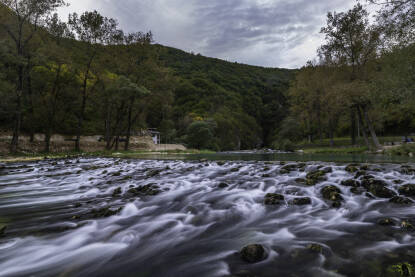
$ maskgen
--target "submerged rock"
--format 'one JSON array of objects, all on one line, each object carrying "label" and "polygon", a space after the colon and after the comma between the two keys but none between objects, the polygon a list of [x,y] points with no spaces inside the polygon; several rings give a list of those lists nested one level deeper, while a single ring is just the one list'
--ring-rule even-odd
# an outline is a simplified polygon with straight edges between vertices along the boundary
[{"label": "submerged rock", "polygon": [[266,252],[263,246],[259,244],[251,244],[253,245],[249,245],[245,246],[240,252],[240,255],[243,260],[249,263],[256,263],[264,260],[268,257],[267,256]]},{"label": "submerged rock", "polygon": [[410,166],[406,165],[402,165],[400,170],[398,171],[402,174],[409,175],[414,175],[415,173],[415,169],[414,169]]},{"label": "submerged rock", "polygon": [[360,169],[358,169],[358,164],[350,164],[345,167],[345,171],[352,173],[356,172]]},{"label": "submerged rock", "polygon": [[308,205],[312,203],[311,198],[307,197],[303,197],[299,198],[295,198],[290,202],[294,205]]},{"label": "submerged rock", "polygon": [[401,223],[401,227],[403,230],[410,231],[415,231],[415,228],[413,224],[408,220],[403,220]]},{"label": "submerged rock", "polygon": [[323,170],[314,170],[316,171],[309,172],[306,176],[306,184],[310,186],[317,184],[318,182],[327,180],[325,176],[326,172]]},{"label": "submerged rock", "polygon": [[386,276],[407,277],[414,277],[415,275],[415,271],[414,267],[411,263],[405,262],[403,263],[399,263],[394,265],[390,265],[386,270]]},{"label": "submerged rock", "polygon": [[121,207],[115,210],[110,209],[109,207],[105,207],[97,210],[95,209],[91,210],[91,211],[93,218],[100,218],[109,217],[118,214],[122,209]]},{"label": "submerged rock", "polygon": [[113,197],[120,195],[122,192],[121,187],[119,187],[115,189],[114,190],[112,194]]},{"label": "submerged rock", "polygon": [[154,177],[158,175],[163,171],[161,170],[151,170],[147,172],[146,176],[149,178]]},{"label": "submerged rock", "polygon": [[226,183],[223,182],[219,184],[218,187],[221,188],[227,188],[229,185]]},{"label": "submerged rock", "polygon": [[378,226],[379,225],[386,226],[392,226],[396,225],[395,219],[394,221],[392,218],[382,218],[377,221]]},{"label": "submerged rock", "polygon": [[264,199],[264,204],[267,205],[277,205],[283,203],[280,201],[283,201],[285,199],[283,195],[274,193],[267,193]]},{"label": "submerged rock", "polygon": [[339,202],[343,200],[343,198],[341,195],[341,190],[337,187],[333,185],[332,185],[324,187],[321,191],[322,195],[324,199],[332,201]]},{"label": "submerged rock", "polygon": [[362,184],[358,181],[351,179],[347,180],[345,180],[341,182],[341,185],[349,187],[360,187],[361,185]]},{"label": "submerged rock", "polygon": [[396,194],[396,193],[390,189],[386,187],[388,185],[385,181],[377,179],[366,179],[362,181],[362,186],[366,188],[366,190],[375,196],[381,198],[391,198],[397,195]]},{"label": "submerged rock", "polygon": [[398,190],[400,194],[402,194],[406,196],[415,196],[415,184],[408,184],[401,186]]},{"label": "submerged rock", "polygon": [[314,252],[318,253],[322,253],[323,249],[323,247],[321,245],[317,244],[313,244],[315,243],[307,245],[307,247],[306,248],[311,251]]},{"label": "submerged rock", "polygon": [[137,187],[130,188],[127,192],[136,196],[145,195],[150,196],[154,196],[162,192],[157,184],[153,183],[149,184]]},{"label": "submerged rock", "polygon": [[393,197],[388,201],[392,203],[405,205],[406,204],[411,204],[414,202],[411,199],[404,197],[399,196],[395,196]]},{"label": "submerged rock", "polygon": [[4,225],[0,227],[0,237],[4,236],[7,228],[7,225]]}]

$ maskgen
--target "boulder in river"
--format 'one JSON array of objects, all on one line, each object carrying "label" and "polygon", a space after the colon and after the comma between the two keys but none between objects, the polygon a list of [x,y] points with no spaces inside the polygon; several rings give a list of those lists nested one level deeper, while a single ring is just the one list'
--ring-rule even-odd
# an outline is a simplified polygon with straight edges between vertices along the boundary
[{"label": "boulder in river", "polygon": [[108,208],[110,207],[106,207],[97,210],[95,209],[91,210],[91,211],[93,218],[100,218],[109,217],[118,214],[122,209],[121,207],[115,210]]},{"label": "boulder in river", "polygon": [[341,185],[349,187],[360,187],[361,184],[359,183],[361,182],[351,179],[347,180],[343,180],[341,183]]},{"label": "boulder in river", "polygon": [[326,176],[326,172],[323,170],[317,170],[309,172],[306,176],[306,184],[310,186],[314,185],[321,181],[325,181],[326,179],[325,174]]},{"label": "boulder in river", "polygon": [[226,183],[222,182],[220,183],[219,183],[218,187],[221,188],[227,188],[229,185]]},{"label": "boulder in river", "polygon": [[401,186],[398,190],[400,194],[402,194],[406,196],[415,196],[415,184],[408,184]]},{"label": "boulder in river", "polygon": [[137,187],[130,188],[128,191],[128,193],[132,194],[135,196],[143,195],[152,196],[158,195],[161,191],[159,186],[156,185],[158,184],[152,183],[150,184],[149,184]]},{"label": "boulder in river", "polygon": [[353,173],[358,171],[359,170],[358,168],[358,164],[350,164],[346,166],[345,169],[348,172]]},{"label": "boulder in river", "polygon": [[114,197],[119,196],[122,192],[121,187],[116,187],[118,188],[114,189],[112,196]]},{"label": "boulder in river", "polygon": [[290,202],[294,205],[308,205],[312,203],[311,198],[307,197],[297,197],[299,198],[295,198]]},{"label": "boulder in river", "polygon": [[406,205],[411,204],[414,202],[410,199],[405,197],[397,196],[392,197],[389,201],[389,202],[397,204]]},{"label": "boulder in river", "polygon": [[283,195],[274,193],[267,193],[264,199],[264,204],[267,205],[276,205],[281,204],[284,199],[285,199]]},{"label": "boulder in river", "polygon": [[407,220],[402,220],[401,224],[401,228],[404,230],[409,231],[415,231],[415,228],[411,221],[406,219]]},{"label": "boulder in river", "polygon": [[267,256],[266,252],[263,246],[259,244],[252,244],[250,245],[244,246],[240,252],[240,255],[243,260],[249,263],[256,263],[264,260],[268,257]]},{"label": "boulder in river", "polygon": [[341,195],[341,190],[337,187],[333,185],[329,185],[329,186],[324,187],[321,191],[322,194],[324,199],[337,202],[343,200],[343,198]]},{"label": "boulder in river", "polygon": [[377,221],[378,226],[379,225],[386,226],[392,226],[396,225],[395,219],[394,221],[392,218],[382,218]]},{"label": "boulder in river", "polygon": [[0,237],[4,236],[7,228],[7,225],[4,225],[0,227]]},{"label": "boulder in river", "polygon": [[385,181],[377,179],[366,179],[362,181],[362,186],[366,188],[367,192],[368,191],[375,196],[381,198],[391,198],[397,195],[396,194],[396,193],[390,189],[386,187],[388,185]]}]

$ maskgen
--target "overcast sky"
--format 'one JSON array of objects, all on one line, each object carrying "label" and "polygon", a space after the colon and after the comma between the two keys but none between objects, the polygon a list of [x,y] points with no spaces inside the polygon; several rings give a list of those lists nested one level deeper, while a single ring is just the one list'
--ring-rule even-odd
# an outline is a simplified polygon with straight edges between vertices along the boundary
[{"label": "overcast sky", "polygon": [[355,0],[69,0],[70,6],[59,11],[62,17],[66,19],[69,12],[75,11],[79,13],[88,10],[97,10],[105,16],[116,18],[119,22],[122,29],[127,32],[152,30],[156,42],[165,45],[204,55],[247,64],[271,67],[296,68],[300,67],[316,56],[316,50],[322,42],[322,37],[319,33],[320,28],[325,25],[327,11],[344,11],[350,8],[355,4]]}]

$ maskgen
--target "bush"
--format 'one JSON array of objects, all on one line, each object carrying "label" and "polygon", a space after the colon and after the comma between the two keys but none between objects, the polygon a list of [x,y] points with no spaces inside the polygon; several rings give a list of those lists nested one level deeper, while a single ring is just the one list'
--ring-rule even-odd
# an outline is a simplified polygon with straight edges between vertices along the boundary
[{"label": "bush", "polygon": [[187,143],[190,148],[201,149],[212,149],[216,148],[215,146],[214,131],[214,126],[211,122],[203,121],[196,121],[191,124],[188,128],[187,133]]},{"label": "bush", "polygon": [[274,150],[287,151],[291,152],[295,151],[295,145],[291,140],[287,139],[282,139],[273,142],[272,146]]}]

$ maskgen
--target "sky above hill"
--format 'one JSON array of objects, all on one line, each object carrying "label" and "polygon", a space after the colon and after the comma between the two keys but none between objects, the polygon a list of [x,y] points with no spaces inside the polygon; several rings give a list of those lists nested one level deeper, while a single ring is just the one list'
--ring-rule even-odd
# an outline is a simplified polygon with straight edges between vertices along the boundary
[{"label": "sky above hill", "polygon": [[345,11],[355,4],[355,0],[121,0],[69,0],[70,6],[58,11],[65,20],[69,12],[76,12],[81,13],[86,10],[97,10],[105,16],[116,18],[119,22],[122,29],[127,32],[142,31],[152,31],[156,42],[168,46],[176,47],[189,52],[199,53],[206,56],[219,58],[230,61],[269,67],[298,68],[316,56],[316,51],[323,41],[323,36],[319,34],[319,30],[325,25],[327,11]]}]

